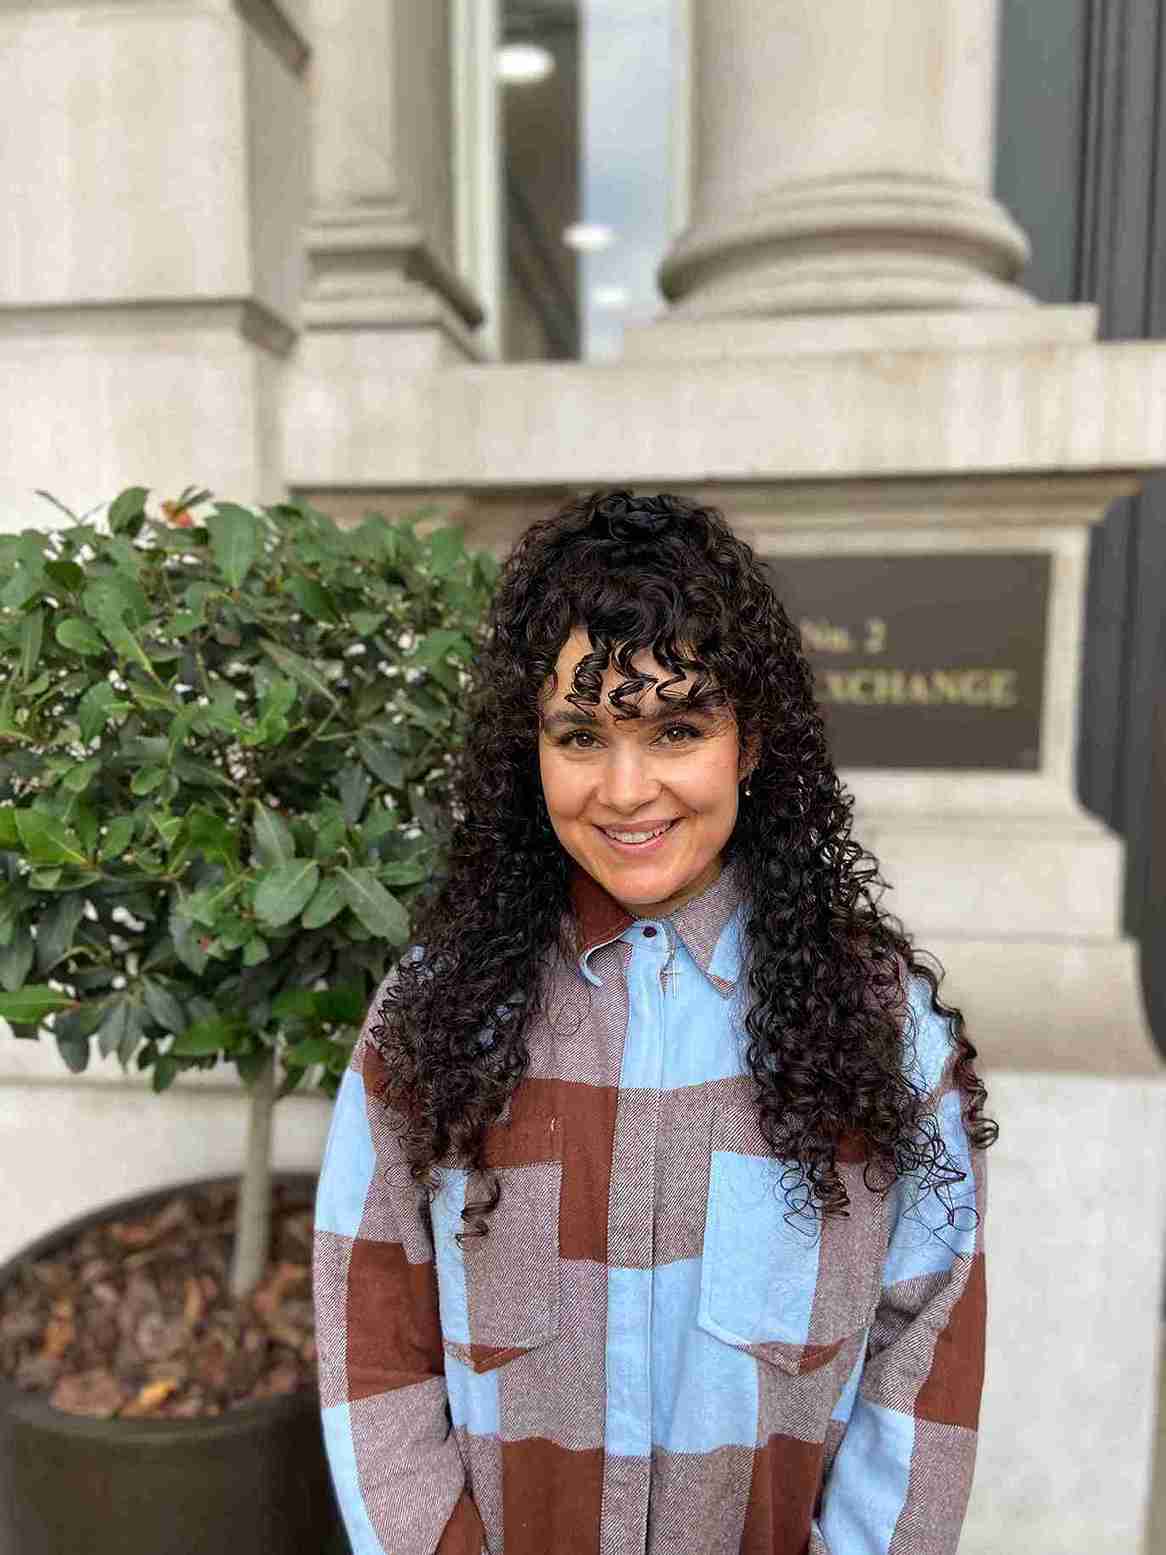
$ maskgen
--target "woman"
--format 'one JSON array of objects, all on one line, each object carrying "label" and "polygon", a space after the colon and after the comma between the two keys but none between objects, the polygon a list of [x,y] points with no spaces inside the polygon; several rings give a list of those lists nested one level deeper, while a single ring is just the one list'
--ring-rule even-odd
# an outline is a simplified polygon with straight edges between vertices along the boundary
[{"label": "woman", "polygon": [[995,1135],[959,1012],[938,1002],[936,975],[916,962],[903,929],[871,900],[878,865],[849,837],[853,801],[838,784],[797,635],[750,548],[707,506],[620,491],[576,501],[526,530],[503,569],[475,672],[447,877],[416,919],[416,944],[376,993],[338,1096],[319,1187],[315,1273],[323,1421],[334,1481],[356,1555],[621,1555],[625,1552],[774,1555],[942,1555],[955,1550],[971,1481],[983,1363],[983,1152]]}]

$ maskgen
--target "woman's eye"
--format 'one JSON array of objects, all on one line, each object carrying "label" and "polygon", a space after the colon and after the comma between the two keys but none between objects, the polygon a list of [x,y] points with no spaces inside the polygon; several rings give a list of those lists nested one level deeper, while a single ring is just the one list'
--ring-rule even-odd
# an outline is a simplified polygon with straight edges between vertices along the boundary
[{"label": "woman's eye", "polygon": [[[673,745],[687,743],[689,739],[696,739],[700,737],[700,731],[692,726],[684,723],[664,727],[660,734],[666,744]],[[590,749],[591,745],[581,746],[576,743],[581,739],[591,741],[596,738],[589,731],[580,729],[571,731],[558,743],[562,745],[580,749]],[[685,738],[677,740],[665,738],[675,733],[681,733]]]}]

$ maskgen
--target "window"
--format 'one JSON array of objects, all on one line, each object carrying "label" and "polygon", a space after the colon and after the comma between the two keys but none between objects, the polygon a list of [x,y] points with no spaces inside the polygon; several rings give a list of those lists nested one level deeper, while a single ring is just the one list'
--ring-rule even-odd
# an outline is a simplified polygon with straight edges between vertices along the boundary
[{"label": "window", "polygon": [[619,356],[625,324],[647,322],[662,309],[655,273],[673,234],[684,221],[687,192],[687,10],[681,0],[503,0],[496,63],[501,174],[501,354],[508,360],[555,358],[603,361]]}]

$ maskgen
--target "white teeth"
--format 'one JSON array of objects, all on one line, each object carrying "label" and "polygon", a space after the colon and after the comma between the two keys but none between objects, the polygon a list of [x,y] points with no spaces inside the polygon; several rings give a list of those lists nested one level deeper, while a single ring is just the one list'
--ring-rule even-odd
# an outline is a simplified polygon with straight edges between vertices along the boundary
[{"label": "white teeth", "polygon": [[617,832],[604,827],[605,832],[615,840],[631,843],[640,843],[662,834],[669,828],[670,823],[654,831],[639,832],[631,833]]}]

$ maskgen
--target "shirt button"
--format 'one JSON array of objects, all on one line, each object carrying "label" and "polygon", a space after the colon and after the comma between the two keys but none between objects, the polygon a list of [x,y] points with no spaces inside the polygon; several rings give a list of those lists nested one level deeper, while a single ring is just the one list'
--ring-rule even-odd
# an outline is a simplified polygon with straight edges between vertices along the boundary
[{"label": "shirt button", "polygon": [[645,938],[653,938],[657,933],[657,929],[652,926],[648,926],[642,931]]}]

